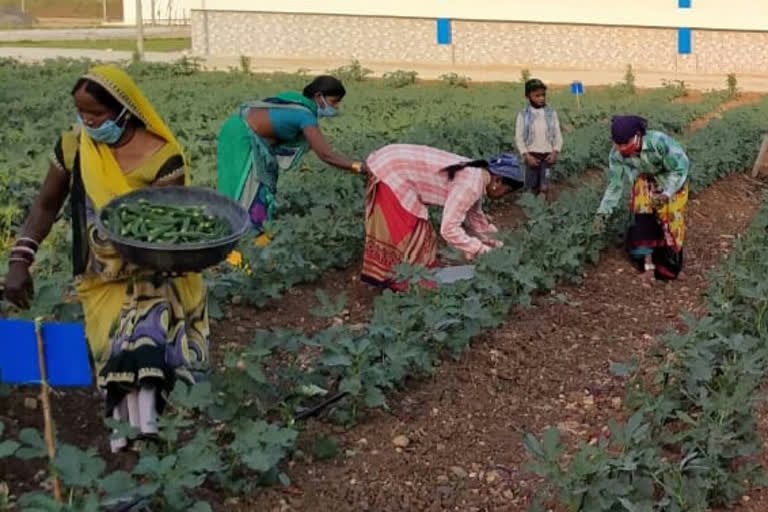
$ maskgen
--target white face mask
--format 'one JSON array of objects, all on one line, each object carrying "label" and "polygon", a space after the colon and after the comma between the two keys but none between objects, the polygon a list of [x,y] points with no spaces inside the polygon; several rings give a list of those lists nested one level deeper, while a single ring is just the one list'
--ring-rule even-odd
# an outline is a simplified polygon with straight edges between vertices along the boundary
[{"label": "white face mask", "polygon": [[318,117],[333,117],[338,115],[338,109],[334,108],[329,104],[324,95],[322,98],[322,105],[318,105]]}]

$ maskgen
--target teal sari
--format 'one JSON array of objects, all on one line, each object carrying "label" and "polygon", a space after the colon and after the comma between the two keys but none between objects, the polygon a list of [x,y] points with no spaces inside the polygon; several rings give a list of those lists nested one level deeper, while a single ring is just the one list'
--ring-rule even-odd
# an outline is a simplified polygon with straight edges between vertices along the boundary
[{"label": "teal sari", "polygon": [[253,227],[262,233],[265,223],[273,220],[275,214],[277,182],[281,171],[285,171],[295,167],[308,149],[308,143],[302,135],[291,141],[281,141],[273,146],[252,130],[247,122],[248,111],[253,108],[307,109],[317,116],[317,104],[297,92],[289,91],[261,101],[247,102],[240,106],[239,112],[226,120],[218,134],[217,156],[218,190],[224,195],[237,201],[249,211]]}]

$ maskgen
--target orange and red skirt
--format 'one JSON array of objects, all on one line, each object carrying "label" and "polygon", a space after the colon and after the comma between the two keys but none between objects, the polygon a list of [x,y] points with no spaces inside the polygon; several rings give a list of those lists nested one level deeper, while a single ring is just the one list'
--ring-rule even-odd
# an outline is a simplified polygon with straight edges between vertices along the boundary
[{"label": "orange and red skirt", "polygon": [[438,236],[428,220],[417,217],[404,208],[393,191],[384,183],[371,179],[367,187],[366,198],[365,229],[366,233],[361,280],[370,284],[401,290],[408,286],[404,283],[398,283],[394,281],[395,272],[394,267],[400,264],[422,265],[431,268],[437,266],[437,252]]}]

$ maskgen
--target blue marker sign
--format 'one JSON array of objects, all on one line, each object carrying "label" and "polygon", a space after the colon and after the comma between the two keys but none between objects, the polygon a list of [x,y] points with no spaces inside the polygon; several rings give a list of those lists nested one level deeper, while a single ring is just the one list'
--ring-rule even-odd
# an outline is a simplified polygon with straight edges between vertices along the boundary
[{"label": "blue marker sign", "polygon": [[570,90],[571,94],[576,95],[582,95],[584,94],[584,90],[583,83],[579,81],[573,81],[570,86]]},{"label": "blue marker sign", "polygon": [[[56,323],[45,323],[42,327],[47,375],[50,386],[90,386],[92,382],[92,375],[85,333],[82,324]],[[3,319],[0,323],[0,381],[12,384],[36,384],[41,382],[35,325],[34,321]]]}]

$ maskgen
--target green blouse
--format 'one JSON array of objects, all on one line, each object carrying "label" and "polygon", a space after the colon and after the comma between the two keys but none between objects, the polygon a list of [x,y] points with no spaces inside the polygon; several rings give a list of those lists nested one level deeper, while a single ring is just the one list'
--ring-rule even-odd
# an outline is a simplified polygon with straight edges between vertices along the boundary
[{"label": "green blouse", "polygon": [[609,156],[610,176],[608,185],[598,211],[601,215],[612,213],[622,196],[624,175],[632,185],[639,174],[647,174],[653,176],[661,190],[671,198],[676,193],[680,190],[687,181],[690,164],[689,160],[681,144],[670,136],[658,131],[648,131],[643,138],[643,146],[640,153],[629,157],[623,157],[615,147],[611,151]]}]

